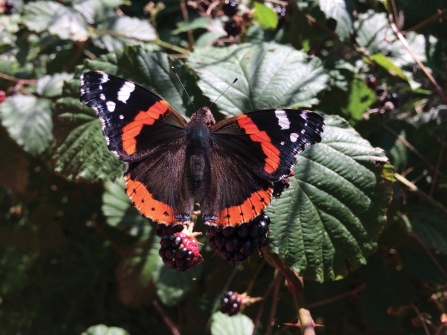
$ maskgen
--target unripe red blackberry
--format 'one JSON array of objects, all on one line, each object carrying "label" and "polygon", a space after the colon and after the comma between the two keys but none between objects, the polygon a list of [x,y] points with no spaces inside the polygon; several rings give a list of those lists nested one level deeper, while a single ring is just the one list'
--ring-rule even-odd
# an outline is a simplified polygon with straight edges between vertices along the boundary
[{"label": "unripe red blackberry", "polygon": [[6,99],[6,93],[2,90],[0,90],[0,103],[4,102]]},{"label": "unripe red blackberry", "polygon": [[225,0],[222,6],[222,9],[225,15],[229,17],[235,16],[238,10],[238,1],[236,0]]},{"label": "unripe red blackberry", "polygon": [[242,262],[255,251],[259,251],[268,244],[268,235],[270,219],[265,213],[263,213],[248,223],[243,223],[236,227],[228,226],[223,228],[219,226],[213,226],[209,228],[207,235],[210,238],[208,242],[212,250],[214,250],[223,260],[233,262]]},{"label": "unripe red blackberry", "polygon": [[192,267],[198,263],[200,257],[200,253],[195,233],[189,234],[182,232],[177,232],[172,235],[164,235],[160,241],[161,247],[159,251],[159,254],[165,264],[169,267],[179,271],[184,271]]}]

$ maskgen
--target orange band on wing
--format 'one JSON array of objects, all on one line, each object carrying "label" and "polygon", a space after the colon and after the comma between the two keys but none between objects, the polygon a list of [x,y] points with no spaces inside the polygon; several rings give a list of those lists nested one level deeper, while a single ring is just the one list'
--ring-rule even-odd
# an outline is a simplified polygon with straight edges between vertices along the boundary
[{"label": "orange band on wing", "polygon": [[246,134],[250,135],[250,138],[252,141],[260,143],[262,150],[267,157],[266,159],[264,168],[267,173],[272,173],[276,171],[279,167],[280,161],[280,152],[271,142],[269,135],[264,131],[260,131],[259,129],[249,116],[245,115],[240,115],[237,120],[240,127],[244,130]]},{"label": "orange band on wing", "polygon": [[166,204],[160,201],[154,199],[152,195],[146,188],[143,183],[131,179],[126,174],[125,178],[126,182],[126,193],[131,199],[135,207],[139,210],[141,214],[151,219],[156,222],[160,223],[164,223],[171,224],[177,222],[174,216],[174,209]]},{"label": "orange band on wing", "polygon": [[225,226],[229,225],[234,226],[244,222],[248,222],[260,214],[265,207],[270,204],[272,195],[272,189],[270,188],[266,190],[262,190],[252,193],[241,205],[233,206],[216,213],[217,218],[214,222],[210,221],[211,224],[223,225]]},{"label": "orange band on wing", "polygon": [[121,137],[123,142],[123,150],[129,155],[135,153],[136,149],[136,137],[141,131],[144,125],[151,125],[165,113],[169,109],[169,105],[165,100],[161,100],[156,102],[146,111],[140,111],[136,116],[132,122],[123,127],[123,132]]}]

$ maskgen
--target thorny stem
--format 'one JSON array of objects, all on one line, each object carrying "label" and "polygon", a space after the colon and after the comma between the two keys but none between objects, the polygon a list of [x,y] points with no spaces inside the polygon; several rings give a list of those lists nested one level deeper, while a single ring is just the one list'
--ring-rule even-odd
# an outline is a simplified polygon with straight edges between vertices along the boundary
[{"label": "thorny stem", "polygon": [[13,76],[3,73],[0,72],[0,78],[2,78],[11,81],[21,84],[30,85],[38,83],[36,79],[25,79],[17,78]]},{"label": "thorny stem", "polygon": [[395,172],[394,176],[397,180],[409,188],[409,190],[415,192],[431,205],[440,211],[443,215],[447,216],[447,209],[445,208],[439,203],[434,200],[423,192],[418,189],[419,188],[401,175]]},{"label": "thorny stem", "polygon": [[332,303],[336,301],[341,300],[347,297],[356,295],[359,291],[363,290],[366,286],[367,285],[363,284],[358,287],[348,292],[341,294],[337,296],[333,297],[323,300],[313,303],[308,304],[309,309],[321,306]]},{"label": "thorny stem", "polygon": [[418,316],[419,320],[420,320],[426,334],[429,335],[430,335],[430,333],[427,327],[425,319],[422,317],[417,306],[412,303],[411,305],[416,312]]},{"label": "thorny stem", "polygon": [[[183,18],[183,21],[188,22],[189,20],[189,16],[187,8],[184,0],[179,0],[181,10]],[[194,46],[195,42],[192,30],[188,30],[187,32],[189,43],[191,48]]]},{"label": "thorny stem", "polygon": [[156,300],[153,300],[152,304],[155,309],[160,315],[161,316],[163,321],[173,335],[182,335],[176,326],[170,319],[160,306]]},{"label": "thorny stem", "polygon": [[276,269],[274,275],[274,279],[270,286],[269,286],[268,290],[262,300],[254,323],[254,327],[252,335],[256,335],[258,326],[259,326],[260,322],[266,302],[268,298],[272,293],[274,289],[277,284],[276,283],[280,281],[282,277],[279,273],[278,269]]},{"label": "thorny stem", "polygon": [[[270,312],[269,314],[267,328],[266,333],[267,335],[271,335],[274,323],[273,321],[275,318],[277,307],[277,302],[279,299],[280,286],[281,282],[281,278],[276,281],[275,280],[275,285],[272,299]],[[279,273],[278,272],[277,276],[281,277],[283,276]],[[277,270],[276,270],[274,271],[279,271]]]},{"label": "thorny stem", "polygon": [[301,333],[304,335],[315,335],[315,325],[310,313],[309,310],[300,307],[299,312],[299,318]]},{"label": "thorny stem", "polygon": [[[390,12],[389,19],[391,28],[398,38],[421,69],[427,77],[435,87],[439,95],[444,102],[447,103],[447,97],[444,91],[439,85],[435,79],[416,55],[413,51],[403,35],[400,31],[396,24],[395,24],[393,15]],[[394,6],[395,6],[394,0],[391,0]]]},{"label": "thorny stem", "polygon": [[435,21],[441,18],[447,13],[447,9],[444,9],[437,12],[437,13],[429,17],[412,27],[405,31],[405,33],[412,31],[415,31],[422,28],[427,24],[433,21]]}]

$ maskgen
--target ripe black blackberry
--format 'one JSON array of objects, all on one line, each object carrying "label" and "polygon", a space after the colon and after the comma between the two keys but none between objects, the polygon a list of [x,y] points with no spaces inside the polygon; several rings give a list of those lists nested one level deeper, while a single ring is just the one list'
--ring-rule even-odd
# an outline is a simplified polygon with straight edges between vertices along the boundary
[{"label": "ripe black blackberry", "polygon": [[198,234],[193,233],[189,234],[183,232],[178,232],[172,235],[167,235],[163,236],[160,242],[161,248],[160,246],[159,254],[165,264],[172,269],[179,271],[184,271],[192,267],[198,263],[200,255],[197,239],[194,237]]},{"label": "ripe black blackberry", "polygon": [[224,294],[224,295],[221,299],[221,306],[220,311],[225,314],[232,316],[238,313],[239,312],[242,305],[242,295],[241,295],[236,292],[229,291]]},{"label": "ripe black blackberry", "polygon": [[174,225],[175,226],[163,224],[157,224],[155,233],[157,234],[155,235],[162,237],[168,235],[173,235],[176,233],[181,232],[184,228],[184,226],[180,224]]},{"label": "ripe black blackberry", "polygon": [[225,15],[229,17],[235,16],[238,10],[238,1],[236,0],[225,0],[222,6],[222,9]]},{"label": "ripe black blackberry", "polygon": [[240,34],[242,30],[240,22],[236,20],[232,19],[230,19],[225,23],[224,28],[225,32],[230,36],[234,37]]},{"label": "ripe black blackberry", "polygon": [[207,234],[209,238],[208,242],[210,246],[223,260],[233,262],[242,262],[255,251],[259,251],[268,244],[268,235],[270,219],[265,213],[263,213],[248,223],[243,223],[236,227],[230,226],[223,228],[219,226],[210,228]]}]

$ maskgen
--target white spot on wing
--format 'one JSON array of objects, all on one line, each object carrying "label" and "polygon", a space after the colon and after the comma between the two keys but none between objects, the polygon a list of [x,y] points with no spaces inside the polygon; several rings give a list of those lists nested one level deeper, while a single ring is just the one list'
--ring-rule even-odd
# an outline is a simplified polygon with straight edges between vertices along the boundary
[{"label": "white spot on wing", "polygon": [[286,143],[283,141],[282,140],[280,144],[283,145]]},{"label": "white spot on wing", "polygon": [[107,107],[109,111],[109,112],[113,112],[115,109],[116,105],[117,104],[111,101],[107,101],[109,102],[106,102]]},{"label": "white spot on wing", "polygon": [[116,151],[111,151],[118,159],[119,157],[118,152]]},{"label": "white spot on wing", "polygon": [[131,93],[133,92],[135,88],[135,84],[131,82],[125,82],[123,86],[120,89],[118,93],[117,99],[123,102],[124,103],[126,103],[129,98]]},{"label": "white spot on wing", "polygon": [[109,78],[107,73],[100,73],[102,74],[100,82],[103,83],[104,83],[110,80],[109,79]]},{"label": "white spot on wing", "polygon": [[121,120],[125,118],[124,117],[123,115],[119,115],[119,117]]},{"label": "white spot on wing", "polygon": [[299,136],[297,133],[291,133],[290,136],[291,143],[292,141],[293,143],[296,142]]},{"label": "white spot on wing", "polygon": [[282,130],[285,130],[290,128],[290,122],[285,111],[277,109],[276,111],[275,109],[275,116],[277,117],[279,126],[280,126]]},{"label": "white spot on wing", "polygon": [[305,129],[302,129],[301,132],[301,134],[305,134]]},{"label": "white spot on wing", "polygon": [[302,116],[301,117],[305,120],[307,120],[307,115],[308,114],[304,113],[300,115]]},{"label": "white spot on wing", "polygon": [[105,95],[103,94],[101,94],[100,97],[101,100],[105,100]]}]

